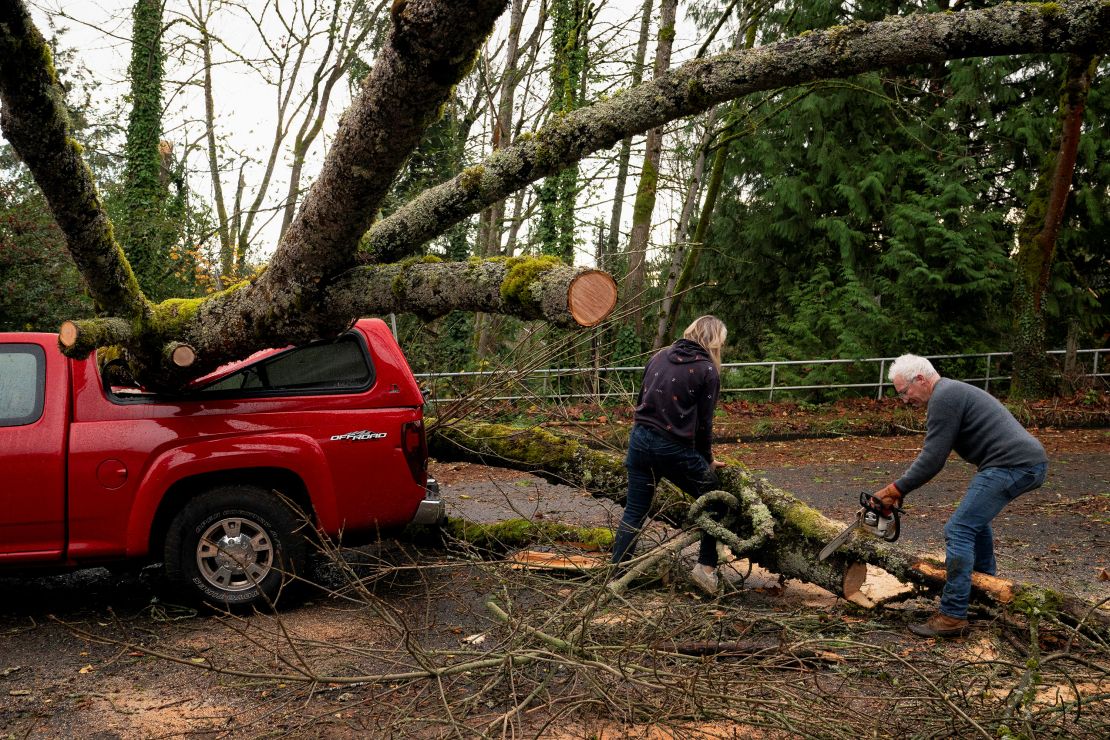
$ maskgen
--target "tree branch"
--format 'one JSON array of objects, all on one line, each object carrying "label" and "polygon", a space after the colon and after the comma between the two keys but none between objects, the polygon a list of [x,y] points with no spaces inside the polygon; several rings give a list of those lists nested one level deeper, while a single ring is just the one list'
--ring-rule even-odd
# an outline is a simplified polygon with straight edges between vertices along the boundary
[{"label": "tree branch", "polygon": [[42,36],[33,24],[23,3],[18,0],[0,0],[0,128],[41,189],[54,217],[66,238],[67,246],[86,282],[99,310],[129,318],[142,317],[148,310],[148,304],[113,232],[90,171],[82,159],[82,147],[72,136],[69,116],[50,52]]},{"label": "tree branch", "polygon": [[348,271],[328,288],[325,304],[340,317],[380,314],[393,311],[414,313],[431,319],[455,310],[472,311],[510,315],[525,319],[544,319],[553,324],[566,327],[596,325],[613,309],[617,296],[617,285],[608,274],[596,270],[568,267],[551,258],[511,258],[454,262],[423,262],[361,266]]},{"label": "tree branch", "polygon": [[1110,2],[1102,0],[1046,4],[1008,4],[957,13],[916,14],[872,23],[859,22],[806,34],[774,44],[691,61],[654,80],[561,117],[437,187],[428,190],[372,227],[367,244],[375,261],[395,261],[403,258],[441,231],[532,182],[555,173],[588,154],[611,147],[625,137],[754,92],[792,86],[820,79],[844,77],[884,68],[931,63],[967,57],[1012,54],[1107,51],[1110,47]]}]

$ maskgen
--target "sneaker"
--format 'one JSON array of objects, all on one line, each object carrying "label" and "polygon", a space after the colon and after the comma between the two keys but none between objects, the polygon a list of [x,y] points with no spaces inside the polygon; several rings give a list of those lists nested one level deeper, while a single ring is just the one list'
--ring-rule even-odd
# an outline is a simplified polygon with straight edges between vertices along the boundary
[{"label": "sneaker", "polygon": [[690,579],[699,589],[712,596],[716,596],[718,591],[719,581],[718,576],[715,570],[707,572],[699,565],[695,565],[690,572]]},{"label": "sneaker", "polygon": [[924,622],[909,625],[909,629],[913,634],[923,637],[958,637],[966,633],[969,625],[968,620],[954,618],[939,612]]}]

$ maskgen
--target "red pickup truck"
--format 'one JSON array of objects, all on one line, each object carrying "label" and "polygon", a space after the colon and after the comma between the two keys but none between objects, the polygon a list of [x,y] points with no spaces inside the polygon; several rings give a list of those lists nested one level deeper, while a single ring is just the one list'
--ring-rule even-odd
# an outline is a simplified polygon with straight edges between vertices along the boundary
[{"label": "red pickup truck", "polygon": [[338,339],[288,349],[267,351],[214,372],[173,397],[115,384],[94,357],[75,361],[60,354],[54,333],[0,333],[0,567],[70,568],[126,562],[164,561],[167,577],[197,598],[223,606],[246,606],[274,600],[290,575],[303,571],[313,536],[367,539],[412,523],[439,523],[445,511],[435,481],[428,478],[422,394],[401,351],[383,321],[362,319]]}]

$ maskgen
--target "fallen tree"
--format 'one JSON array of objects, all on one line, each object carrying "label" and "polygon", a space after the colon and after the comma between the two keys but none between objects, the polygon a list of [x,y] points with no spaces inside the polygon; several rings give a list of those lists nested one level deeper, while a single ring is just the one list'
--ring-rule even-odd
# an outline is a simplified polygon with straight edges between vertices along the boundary
[{"label": "fallen tree", "polygon": [[[736,466],[719,471],[723,490],[737,498],[739,514],[731,528],[737,537],[749,538],[765,518],[753,513],[752,501],[757,501],[769,512],[773,522],[773,535],[759,538],[739,555],[778,575],[811,583],[863,606],[875,606],[860,590],[867,578],[867,565],[875,566],[924,593],[938,593],[945,581],[944,563],[911,553],[861,533],[822,562],[816,555],[844,526],[788,493]],[[435,426],[429,445],[433,456],[442,461],[465,461],[525,471],[555,482],[579,487],[598,497],[623,503],[627,479],[621,458],[538,428],[517,429],[503,425],[472,423],[452,420]],[[1110,629],[1110,617],[1083,600],[1043,587],[974,573],[972,599],[992,605],[1011,605],[1024,612],[1054,613],[1073,624],[1093,625],[1102,630]],[[652,516],[678,526],[686,525],[691,501],[674,487],[661,486],[653,505]]]}]

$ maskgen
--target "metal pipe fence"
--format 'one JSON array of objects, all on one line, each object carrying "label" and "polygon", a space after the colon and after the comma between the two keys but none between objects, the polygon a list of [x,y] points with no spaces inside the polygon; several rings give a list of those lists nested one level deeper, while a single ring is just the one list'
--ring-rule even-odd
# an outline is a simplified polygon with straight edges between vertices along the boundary
[{"label": "metal pipe fence", "polygon": [[[433,403],[455,402],[476,395],[487,401],[525,401],[587,399],[599,402],[618,398],[629,400],[637,392],[644,366],[617,366],[596,368],[546,368],[415,374],[421,384],[430,390],[429,401]],[[893,385],[886,379],[887,369],[895,356],[857,359],[773,360],[751,362],[725,363],[722,367],[722,396],[757,395],[773,402],[775,394],[803,392],[814,395],[845,391],[882,398],[885,390]],[[944,376],[980,385],[987,391],[1009,381],[1012,352],[990,352],[927,356]],[[1094,383],[1107,382],[1106,357],[1110,348],[1077,350],[1074,379],[1089,379]],[[1065,350],[1055,350],[1047,353],[1059,369]]]}]

